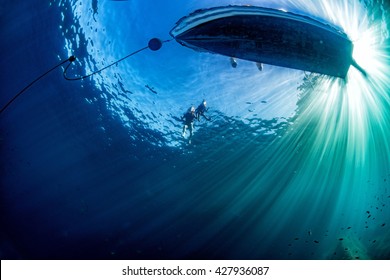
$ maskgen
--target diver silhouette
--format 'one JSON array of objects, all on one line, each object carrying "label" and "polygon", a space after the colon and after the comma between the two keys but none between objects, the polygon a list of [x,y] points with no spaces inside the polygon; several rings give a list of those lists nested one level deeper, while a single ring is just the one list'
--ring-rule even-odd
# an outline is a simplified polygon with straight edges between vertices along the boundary
[{"label": "diver silhouette", "polygon": [[189,127],[190,134],[189,141],[191,144],[191,139],[193,135],[193,123],[196,118],[195,111],[195,109],[192,105],[187,111],[181,118],[184,122],[182,134],[183,137],[185,137],[187,127],[188,129]]},{"label": "diver silhouette", "polygon": [[200,116],[203,116],[206,120],[210,121],[211,120],[209,116],[208,118],[204,113],[208,111],[207,104],[206,100],[203,100],[201,104],[197,107],[195,111],[196,118],[199,122],[200,120]]}]

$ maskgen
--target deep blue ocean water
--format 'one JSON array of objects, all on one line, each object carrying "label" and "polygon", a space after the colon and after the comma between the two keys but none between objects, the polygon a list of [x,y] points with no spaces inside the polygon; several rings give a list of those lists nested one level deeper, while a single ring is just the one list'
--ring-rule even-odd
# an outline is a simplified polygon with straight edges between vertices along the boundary
[{"label": "deep blue ocean water", "polygon": [[[390,259],[390,113],[389,6],[381,1],[336,0],[308,1],[217,1],[124,1],[90,0],[14,1],[4,0],[0,9],[1,59],[1,107],[33,80],[71,55],[78,58],[68,71],[69,76],[86,75],[146,46],[151,38],[169,39],[169,31],[179,19],[197,9],[230,4],[247,4],[284,9],[326,21],[344,30],[355,44],[354,58],[369,73],[367,78],[351,67],[346,80],[267,65],[261,73],[252,62],[241,61],[235,70],[225,56],[196,52],[171,41],[155,52],[146,50],[83,81],[65,81],[61,67],[53,71],[32,86],[0,115],[0,200],[1,210],[0,259]],[[192,142],[182,136],[182,123],[177,119],[191,106],[197,106],[203,99],[207,99],[211,121],[196,122]]]}]

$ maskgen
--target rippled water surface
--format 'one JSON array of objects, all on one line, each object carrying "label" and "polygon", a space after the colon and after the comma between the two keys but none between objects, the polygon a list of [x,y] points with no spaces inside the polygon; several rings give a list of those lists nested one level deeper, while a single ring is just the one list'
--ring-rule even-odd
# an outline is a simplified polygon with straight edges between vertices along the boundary
[{"label": "rippled water surface", "polygon": [[[381,1],[336,0],[306,1],[231,1],[154,1],[64,0],[15,2],[6,0],[0,11],[2,43],[1,106],[37,77],[73,54],[77,59],[66,73],[72,77],[89,74],[147,45],[152,37],[170,40],[169,32],[178,20],[197,9],[233,4],[248,4],[287,10],[328,22],[345,31],[354,44],[354,58],[367,73],[367,78],[351,66],[346,80],[268,65],[260,72],[253,63],[240,60],[237,68],[231,68],[229,58],[220,55],[196,52],[173,41],[165,43],[159,51],[144,50],[89,78],[79,81],[65,81],[59,67],[32,86],[0,115],[0,150],[1,216],[0,255],[2,259],[313,259],[390,259],[390,115],[389,6]],[[210,121],[196,122],[191,144],[187,136],[183,138],[180,117],[190,106],[197,106],[204,98],[208,101]]]}]

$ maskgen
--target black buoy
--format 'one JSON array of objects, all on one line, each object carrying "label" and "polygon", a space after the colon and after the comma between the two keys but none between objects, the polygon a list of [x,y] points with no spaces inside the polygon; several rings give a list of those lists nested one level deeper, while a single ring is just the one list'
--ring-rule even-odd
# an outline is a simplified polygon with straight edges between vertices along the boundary
[{"label": "black buoy", "polygon": [[162,41],[160,39],[156,38],[153,38],[149,41],[148,46],[152,51],[156,51],[160,49],[162,46]]}]

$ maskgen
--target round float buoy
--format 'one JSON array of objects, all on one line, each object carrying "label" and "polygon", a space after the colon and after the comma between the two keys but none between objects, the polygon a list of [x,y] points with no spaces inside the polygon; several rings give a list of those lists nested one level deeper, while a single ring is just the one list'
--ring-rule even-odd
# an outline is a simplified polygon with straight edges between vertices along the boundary
[{"label": "round float buoy", "polygon": [[152,51],[156,51],[160,49],[162,46],[162,41],[160,39],[156,38],[153,38],[149,41],[148,46]]}]

